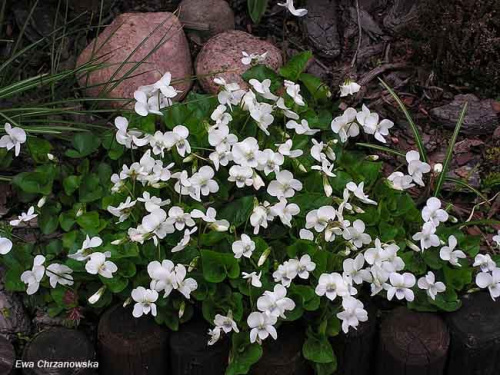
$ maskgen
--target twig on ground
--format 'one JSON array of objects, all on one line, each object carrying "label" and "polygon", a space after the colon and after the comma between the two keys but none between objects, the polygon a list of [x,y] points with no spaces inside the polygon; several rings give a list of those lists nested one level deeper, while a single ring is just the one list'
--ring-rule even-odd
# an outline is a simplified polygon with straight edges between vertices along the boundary
[{"label": "twig on ground", "polygon": [[358,54],[361,47],[362,35],[362,30],[360,12],[359,4],[359,0],[356,0],[356,1],[357,21],[359,34],[358,35],[358,42],[357,47],[355,53],[351,62],[351,68],[352,66],[353,68],[356,63]]}]

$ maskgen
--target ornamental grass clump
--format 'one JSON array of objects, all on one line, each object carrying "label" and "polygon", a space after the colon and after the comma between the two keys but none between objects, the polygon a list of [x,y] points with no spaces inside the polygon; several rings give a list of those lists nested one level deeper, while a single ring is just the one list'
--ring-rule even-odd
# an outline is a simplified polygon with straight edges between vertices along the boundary
[{"label": "ornamental grass clump", "polygon": [[[12,181],[24,206],[19,217],[2,227],[0,242],[1,261],[6,267],[6,288],[26,292],[51,315],[82,316],[74,312],[103,308],[118,301],[132,307],[133,317],[152,315],[158,323],[175,330],[195,314],[201,314],[212,326],[206,337],[211,346],[228,335],[233,342],[227,374],[245,374],[260,357],[264,341],[279,339],[279,326],[284,322],[301,321],[307,331],[302,353],[320,375],[334,373],[337,361],[328,338],[355,329],[370,318],[366,306],[374,296],[407,304],[412,309],[430,311],[453,311],[460,307],[459,295],[474,288],[473,276],[479,288],[488,288],[493,298],[500,296],[500,272],[494,259],[487,254],[479,254],[479,238],[466,236],[438,197],[428,197],[441,169],[432,167],[418,149],[404,154],[393,150],[402,161],[399,169],[386,178],[382,175],[382,162],[353,145],[353,139],[364,139],[374,143],[372,147],[391,152],[384,145],[394,124],[364,106],[359,110],[350,107],[339,113],[329,90],[316,78],[303,72],[311,54],[296,55],[278,74],[262,65],[253,65],[244,75],[250,89],[215,76],[220,91],[216,97],[190,93],[184,103],[172,103],[177,93],[170,85],[170,73],[166,73],[159,82],[140,87],[135,94],[135,111],[114,119],[116,129],[99,134],[77,133],[68,145],[63,142],[51,145],[51,156],[32,160],[35,169],[17,174]],[[0,146],[22,155],[26,135],[22,129],[6,125],[6,134],[0,141]],[[17,227],[29,227],[36,219],[41,235],[36,243],[25,242],[16,235]],[[342,88],[342,97],[356,93],[360,86],[348,81]],[[418,207],[406,189],[420,189],[424,204]]]}]

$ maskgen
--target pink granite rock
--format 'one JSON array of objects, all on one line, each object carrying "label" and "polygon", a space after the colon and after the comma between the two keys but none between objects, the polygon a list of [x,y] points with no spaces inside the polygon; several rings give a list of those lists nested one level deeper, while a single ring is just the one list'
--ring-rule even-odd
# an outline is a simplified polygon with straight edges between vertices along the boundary
[{"label": "pink granite rock", "polygon": [[201,35],[203,40],[207,39],[210,37],[228,30],[234,30],[235,26],[235,18],[232,10],[228,3],[224,0],[182,0],[179,6],[179,18],[186,28],[189,35],[190,31],[190,27],[194,27],[197,25],[208,28],[208,30],[196,32],[196,35]]},{"label": "pink granite rock", "polygon": [[270,43],[259,39],[247,33],[240,31],[228,31],[217,35],[210,39],[204,46],[197,57],[196,64],[196,72],[199,81],[205,91],[213,94],[217,92],[219,87],[213,81],[214,77],[222,77],[229,83],[237,82],[243,89],[249,87],[240,76],[252,66],[244,65],[241,61],[243,50],[249,54],[261,54],[268,52],[264,64],[277,71],[282,65],[282,57],[279,49]]},{"label": "pink granite rock", "polygon": [[[176,16],[167,12],[156,12],[154,13],[124,13],[117,17],[98,37],[95,46],[93,41],[87,46],[77,59],[77,66],[97,58],[108,66],[104,68],[91,72],[87,81],[87,75],[83,75],[80,79],[80,85],[86,89],[87,95],[97,98],[110,79],[115,80],[126,75],[128,71],[149,54],[151,55],[121,83],[109,91],[114,83],[107,84],[106,97],[113,98],[133,98],[133,93],[139,86],[153,83],[160,79],[166,71],[171,72],[173,85],[176,89],[183,91],[174,100],[180,100],[185,96],[191,87],[192,65],[188,43],[180,22]],[[120,107],[124,102],[111,102],[113,107]],[[113,76],[125,60],[125,65]],[[183,78],[183,82],[174,82]],[[141,45],[146,38],[148,39]]]}]

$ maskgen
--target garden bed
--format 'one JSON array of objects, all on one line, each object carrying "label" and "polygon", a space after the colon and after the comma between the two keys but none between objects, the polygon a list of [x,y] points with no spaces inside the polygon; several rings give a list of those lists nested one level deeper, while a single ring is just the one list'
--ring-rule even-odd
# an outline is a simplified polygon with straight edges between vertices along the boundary
[{"label": "garden bed", "polygon": [[[493,46],[478,48],[472,68],[458,78],[446,73],[459,59],[439,56],[436,76],[425,61],[439,45],[436,24],[449,25],[448,14],[428,15],[424,1],[328,0],[274,2],[259,0],[183,0],[177,11],[178,1],[88,2],[89,13],[80,13],[82,4],[49,0],[42,8],[38,3],[2,4],[0,25],[7,25],[0,67],[0,116],[5,120],[0,141],[0,335],[0,372],[30,374],[258,374],[447,374],[496,374],[500,372],[500,302],[500,231],[497,169],[500,106],[494,95],[498,82],[493,73],[487,98],[478,88],[486,82],[474,69],[495,70],[486,60],[497,52]],[[495,6],[486,0],[467,18],[465,0],[455,0],[462,25],[475,25],[478,11],[488,15],[485,23],[462,34],[451,26],[451,41],[480,34],[484,45],[499,27],[492,17]],[[422,35],[433,35],[431,44],[419,40]],[[421,30],[427,16],[434,27]]]}]

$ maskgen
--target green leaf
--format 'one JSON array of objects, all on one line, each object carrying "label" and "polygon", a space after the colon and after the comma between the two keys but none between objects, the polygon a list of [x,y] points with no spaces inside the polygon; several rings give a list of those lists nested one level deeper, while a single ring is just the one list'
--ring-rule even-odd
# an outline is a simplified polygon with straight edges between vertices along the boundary
[{"label": "green leaf", "polygon": [[327,335],[331,337],[337,336],[340,332],[341,328],[341,323],[339,317],[338,319],[336,315],[332,315],[327,321],[326,332],[325,330],[326,335]]},{"label": "green leaf", "polygon": [[262,82],[266,79],[271,79],[271,84],[270,89],[274,91],[282,86],[282,78],[278,76],[278,75],[274,70],[270,68],[265,65],[260,64],[252,67],[242,74],[242,78],[247,82],[251,80],[251,79],[255,79]]},{"label": "green leaf", "polygon": [[108,151],[108,156],[109,156],[111,160],[118,160],[123,154],[125,150],[125,147],[117,142],[115,136],[115,132],[108,132],[103,135],[103,139],[102,143],[104,148]]},{"label": "green leaf", "polygon": [[5,274],[5,286],[8,291],[17,292],[24,292],[26,289],[26,285],[20,280],[21,274],[25,271],[19,266],[14,267],[10,266],[7,270]]},{"label": "green leaf", "polygon": [[136,265],[132,262],[128,260],[124,259],[123,260],[119,260],[115,262],[118,268],[118,274],[126,278],[131,278],[135,275],[137,271],[136,269]]},{"label": "green leaf", "polygon": [[136,257],[140,255],[138,244],[133,242],[127,242],[127,243],[120,245],[116,246],[112,246],[110,250],[112,255],[112,258],[115,259],[125,258]]},{"label": "green leaf", "polygon": [[300,75],[303,73],[307,66],[307,64],[312,57],[312,52],[308,51],[305,51],[294,56],[289,60],[287,64],[280,69],[281,76],[288,80],[295,82],[299,80]]},{"label": "green leaf", "polygon": [[100,280],[104,283],[103,284],[107,286],[109,291],[113,293],[119,293],[123,291],[127,286],[129,282],[129,280],[120,276],[114,274],[112,278],[105,278],[101,276],[99,276]]},{"label": "green leaf", "polygon": [[52,149],[52,145],[46,140],[42,138],[36,137],[28,137],[27,140],[28,149],[33,159],[36,163],[44,163],[48,161],[48,157],[47,155]]},{"label": "green leaf", "polygon": [[53,175],[41,172],[35,172],[24,172],[16,175],[12,181],[13,184],[18,187],[22,190],[27,193],[47,195],[51,193],[53,181]]},{"label": "green leaf", "polygon": [[335,361],[328,363],[323,364],[319,363],[314,363],[315,374],[318,375],[331,375],[335,373],[337,369],[337,361],[335,358]]},{"label": "green leaf", "polygon": [[473,258],[478,254],[480,250],[480,246],[481,238],[478,236],[466,236],[461,242],[460,240],[460,245],[459,247],[467,254],[471,257]]},{"label": "green leaf", "polygon": [[459,268],[453,268],[447,265],[443,267],[444,275],[447,287],[452,288],[459,291],[463,289],[464,287],[472,282],[472,272],[473,270],[469,267],[465,267],[463,266]]},{"label": "green leaf", "polygon": [[13,152],[9,152],[7,149],[3,148],[1,148],[0,151],[0,169],[3,170],[7,169],[11,164],[14,157],[13,158],[14,153]]},{"label": "green leaf", "polygon": [[439,293],[434,301],[430,301],[437,306],[442,310],[448,312],[452,312],[458,310],[461,306],[461,302],[458,297],[457,293],[452,288],[448,288],[444,293]]},{"label": "green leaf", "polygon": [[59,223],[58,219],[58,215],[61,209],[61,204],[58,202],[54,204],[50,203],[45,204],[42,208],[38,219],[38,223],[41,230],[43,234],[47,235],[53,233],[58,227]]},{"label": "green leaf", "polygon": [[92,212],[88,212],[84,213],[77,218],[76,221],[79,226],[86,231],[90,231],[91,232],[96,231],[99,227],[100,225],[99,214],[97,211],[90,211]]},{"label": "green leaf", "polygon": [[309,335],[303,345],[302,352],[305,358],[313,362],[318,363],[330,363],[335,361],[336,359],[333,349],[327,337],[322,335]]},{"label": "green leaf", "polygon": [[45,248],[45,255],[47,255],[51,254],[55,256],[59,255],[62,251],[63,247],[62,246],[62,241],[57,239],[50,241]]},{"label": "green leaf", "polygon": [[71,211],[62,212],[59,216],[59,223],[61,227],[64,231],[69,232],[75,223],[75,214],[73,210],[69,210]]},{"label": "green leaf", "polygon": [[435,270],[440,270],[443,266],[443,262],[440,257],[439,254],[439,250],[437,249],[429,249],[427,250],[426,250],[422,253],[422,257],[426,264],[431,268]]},{"label": "green leaf", "polygon": [[248,10],[251,18],[254,23],[259,23],[267,8],[267,6],[268,0],[247,0]]},{"label": "green leaf", "polygon": [[399,227],[398,227],[393,224],[388,223],[385,221],[381,221],[379,224],[379,229],[380,237],[381,241],[386,242],[392,241],[395,240],[399,230]]},{"label": "green leaf", "polygon": [[97,170],[97,174],[99,178],[102,185],[105,186],[111,185],[110,184],[111,177],[113,173],[112,167],[109,164],[105,163],[100,163],[98,166]]},{"label": "green leaf", "polygon": [[101,143],[100,138],[93,133],[86,132],[84,133],[79,133],[75,134],[72,140],[72,144],[75,150],[67,150],[65,155],[71,158],[83,158],[91,154],[96,151],[99,147]]},{"label": "green leaf", "polygon": [[130,119],[129,120],[129,128],[132,129],[137,129],[145,133],[150,134],[154,134],[156,128],[155,121],[156,116],[154,115],[149,115],[145,117],[137,115],[135,115]]},{"label": "green leaf", "polygon": [[71,303],[65,303],[72,300],[70,299],[66,299],[65,296],[68,289],[65,288],[61,286],[56,287],[58,288],[52,289],[51,288],[50,294],[54,301],[59,307],[66,308],[73,308],[77,306],[78,305],[78,301],[76,300]]},{"label": "green leaf", "polygon": [[200,245],[203,246],[212,246],[222,241],[227,238],[227,234],[222,232],[212,231],[211,232],[202,234],[200,237]]},{"label": "green leaf", "polygon": [[174,331],[178,331],[179,327],[179,321],[178,312],[176,311],[171,307],[169,308],[159,308],[158,311],[156,318],[155,316],[155,320],[158,324],[162,324],[166,326],[171,330]]},{"label": "green leaf", "polygon": [[[80,232],[75,230],[64,234],[62,237],[63,248],[69,250],[73,249],[77,249],[81,247],[81,243],[76,243]],[[83,238],[82,241],[83,243]]]},{"label": "green leaf", "polygon": [[332,94],[328,86],[324,83],[317,77],[310,74],[305,73],[301,73],[299,78],[300,80],[311,94],[315,100],[322,101],[326,101],[331,98]]},{"label": "green leaf", "polygon": [[203,271],[203,275],[206,281],[216,283],[220,283],[227,277],[234,279],[238,277],[240,273],[240,268],[237,260],[235,259],[233,254],[227,253],[221,253],[209,250],[201,250],[201,256]]},{"label": "green leaf", "polygon": [[292,245],[288,246],[286,250],[289,257],[291,258],[300,257],[301,255],[308,254],[312,256],[318,251],[318,245],[311,241],[307,240],[296,240]]},{"label": "green leaf", "polygon": [[83,178],[79,188],[79,198],[81,203],[87,203],[92,202],[101,198],[104,194],[104,190],[101,184],[99,177],[95,174],[89,174]]},{"label": "green leaf", "polygon": [[406,270],[417,275],[421,275],[425,273],[427,269],[426,265],[419,253],[412,251],[407,251],[400,254],[401,259],[405,262],[405,270]]},{"label": "green leaf", "polygon": [[237,199],[230,203],[224,206],[220,212],[220,218],[228,220],[230,224],[236,227],[240,226],[248,220],[251,213],[253,209],[253,203],[254,199],[253,196],[247,196]]},{"label": "green leaf", "polygon": [[[290,288],[290,295],[294,295],[300,298],[300,305],[306,310],[310,311],[314,311],[318,309],[320,302],[320,298],[316,295],[315,290],[311,286],[301,285],[293,285],[293,288]],[[287,316],[288,319],[288,313]]]},{"label": "green leaf", "polygon": [[232,333],[232,342],[231,359],[226,371],[226,375],[240,375],[248,373],[252,365],[258,362],[262,355],[263,351],[261,345],[256,343],[250,344],[248,333],[244,332]]},{"label": "green leaf", "polygon": [[66,195],[70,196],[71,195],[79,188],[81,181],[82,177],[80,176],[71,175],[63,179],[63,187]]}]

